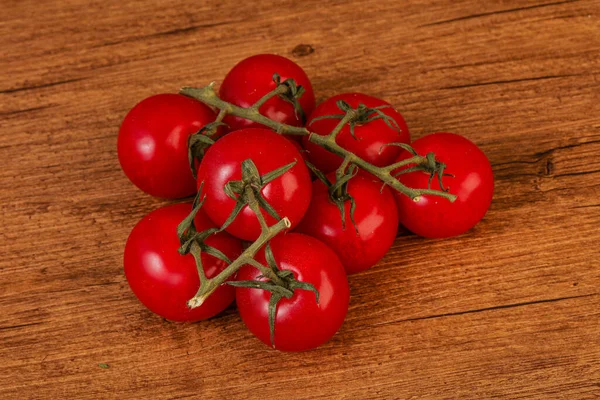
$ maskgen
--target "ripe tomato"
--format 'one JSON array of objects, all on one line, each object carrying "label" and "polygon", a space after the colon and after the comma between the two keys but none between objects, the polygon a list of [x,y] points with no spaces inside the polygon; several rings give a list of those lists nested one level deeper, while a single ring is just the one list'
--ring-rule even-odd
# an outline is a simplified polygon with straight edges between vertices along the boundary
[{"label": "ripe tomato", "polygon": [[[443,177],[443,185],[459,198],[453,203],[439,197],[426,195],[415,201],[400,193],[395,192],[399,213],[400,223],[418,235],[430,238],[442,238],[460,235],[475,226],[485,215],[492,201],[494,186],[493,172],[489,161],[483,152],[473,143],[464,137],[450,133],[436,133],[422,137],[411,144],[420,156],[434,151],[437,161],[444,162],[448,166],[443,172],[454,175]],[[427,188],[429,177],[427,173],[417,171],[398,176],[399,180],[408,187],[420,189]],[[439,180],[433,179],[430,188],[440,190]],[[407,151],[403,150],[398,161],[411,157]]]},{"label": "ripe tomato", "polygon": [[196,100],[177,94],[158,94],[141,101],[127,114],[121,126],[118,138],[118,155],[121,166],[127,177],[139,188],[150,195],[163,198],[179,198],[192,195],[196,192],[195,182],[189,166],[187,141],[190,135],[198,131],[207,124],[215,120],[216,115],[209,107]]},{"label": "ripe tomato", "polygon": [[[307,127],[310,131],[324,136],[330,134],[341,119],[316,119],[323,116],[345,114],[338,108],[336,101],[343,100],[353,108],[357,108],[361,103],[370,108],[385,106],[390,106],[379,110],[396,122],[397,127],[390,121],[392,128],[382,119],[374,120],[364,124],[358,124],[354,126],[355,139],[351,133],[350,127],[346,125],[336,138],[336,143],[365,160],[377,166],[385,166],[391,164],[398,156],[401,150],[396,146],[382,146],[386,144],[395,142],[410,143],[410,137],[408,128],[402,115],[398,112],[388,103],[380,99],[359,93],[344,93],[330,98],[318,105],[308,120]],[[328,173],[338,168],[342,162],[342,158],[309,141],[309,137],[305,135],[302,139],[303,146],[307,150],[309,161],[324,173]],[[374,112],[368,116],[377,116]]]},{"label": "ripe tomato", "polygon": [[[220,98],[226,101],[242,107],[249,107],[265,95],[276,88],[276,83],[272,80],[275,73],[279,74],[282,82],[290,78],[294,79],[298,85],[302,86],[305,90],[304,94],[300,97],[299,102],[306,116],[310,115],[315,106],[315,98],[311,83],[305,72],[294,62],[282,56],[271,54],[260,54],[244,59],[232,68],[223,81],[220,88]],[[261,106],[259,110],[265,116],[278,122],[296,126],[302,126],[303,122],[300,117],[296,115],[295,110],[292,104],[278,97],[274,97]],[[265,128],[262,125],[243,118],[227,115],[224,120],[232,130],[252,127],[257,128]]]},{"label": "ripe tomato", "polygon": [[[260,192],[264,198],[274,209],[281,218],[288,217],[293,228],[302,219],[310,203],[312,187],[309,172],[299,152],[287,138],[267,129],[250,128],[232,132],[222,138],[208,149],[198,169],[198,188],[203,181],[204,183],[202,196],[207,196],[203,208],[215,224],[222,227],[234,209],[236,202],[225,193],[224,188],[229,181],[239,181],[242,177],[242,162],[250,158],[255,164],[261,176],[296,161],[294,166],[281,176],[264,185]],[[257,217],[249,207],[245,206],[233,222],[225,230],[240,239],[253,241],[260,235],[261,229]],[[273,225],[277,220],[262,210],[268,224]]]},{"label": "ripe tomato", "polygon": [[[318,305],[314,292],[297,288],[290,299],[282,298],[277,305],[275,320],[274,343],[276,349],[284,351],[302,351],[315,348],[327,342],[340,328],[347,313],[349,302],[349,288],[343,266],[334,252],[317,239],[298,233],[290,233],[277,236],[270,242],[275,261],[280,269],[292,271],[296,280],[312,284],[320,294]],[[237,287],[236,292],[236,302],[242,319],[251,332],[267,345],[271,345],[268,312],[271,293],[262,289],[244,288]],[[238,271],[238,280],[265,280],[256,268],[246,265]],[[267,266],[264,249],[256,255],[256,260]]]},{"label": "ripe tomato", "polygon": [[[316,180],[313,184],[313,196],[309,209],[296,230],[321,240],[337,253],[348,274],[352,274],[366,270],[376,264],[387,252],[394,242],[398,228],[398,215],[394,196],[388,187],[382,188],[382,184],[363,176],[357,175],[349,180],[347,187],[347,192],[355,201],[354,219],[356,227],[352,224],[351,213],[351,201],[345,201],[345,228],[343,227],[341,214],[339,209],[330,196],[328,187],[321,180]],[[327,176],[331,183],[336,181],[335,173],[331,173]]]},{"label": "ripe tomato", "polygon": [[[178,224],[191,212],[191,204],[176,204],[160,208],[145,216],[133,229],[126,243],[124,255],[124,263],[125,275],[134,294],[151,311],[169,320],[176,321],[198,321],[212,317],[224,310],[234,300],[235,290],[227,285],[220,286],[200,307],[189,309],[187,303],[196,293],[200,284],[195,260],[191,254],[183,256],[178,253],[180,242],[176,232]],[[238,257],[242,250],[241,242],[223,231],[207,238],[206,244],[215,247],[232,260]],[[228,266],[225,262],[203,252],[201,258],[206,276],[211,279]],[[215,227],[201,209],[195,219],[196,229],[200,231]]]}]

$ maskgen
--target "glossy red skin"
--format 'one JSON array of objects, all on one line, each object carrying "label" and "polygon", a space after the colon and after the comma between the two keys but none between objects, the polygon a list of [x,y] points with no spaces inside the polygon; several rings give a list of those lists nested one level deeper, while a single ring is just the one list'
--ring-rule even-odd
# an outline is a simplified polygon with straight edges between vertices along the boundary
[{"label": "glossy red skin", "polygon": [[[133,229],[125,246],[124,259],[124,271],[130,286],[135,295],[148,309],[166,319],[179,322],[203,320],[214,316],[224,310],[235,298],[235,289],[227,285],[220,286],[200,307],[189,309],[187,303],[196,293],[199,288],[199,279],[194,257],[190,254],[183,256],[178,253],[180,243],[176,232],[177,226],[191,211],[191,204],[176,204],[160,208],[145,216]],[[224,232],[208,237],[205,243],[220,250],[232,260],[238,257],[242,250],[241,242]],[[202,254],[203,267],[208,278],[214,277],[228,265],[224,262],[206,254]],[[202,231],[215,226],[201,210],[195,220],[197,230]]]},{"label": "glossy red skin", "polygon": [[[277,264],[280,269],[293,271],[295,279],[313,284],[320,294],[320,300],[318,305],[313,291],[296,290],[291,299],[283,299],[278,303],[275,324],[275,349],[292,352],[310,350],[327,342],[340,328],[347,313],[349,302],[349,287],[344,269],[334,252],[318,239],[297,233],[290,233],[273,238],[270,244]],[[268,317],[268,305],[272,293],[259,289],[236,288],[236,302],[242,319],[251,332],[264,343],[271,347]],[[253,267],[246,265],[238,272],[238,280],[257,280],[261,272]],[[267,266],[263,250],[256,255],[256,260]]]},{"label": "glossy red skin", "polygon": [[[265,129],[250,128],[233,132],[223,137],[208,149],[198,169],[198,188],[204,180],[203,194],[206,198],[203,208],[216,225],[222,226],[235,207],[235,202],[225,194],[224,187],[227,182],[241,179],[241,165],[244,160],[252,158],[261,176],[295,161],[295,165],[283,175],[264,186],[262,193],[267,202],[275,209],[280,217],[288,217],[293,228],[301,220],[309,206],[312,188],[309,172],[298,150],[288,139],[272,131]],[[243,240],[254,241],[260,234],[261,230],[259,222],[252,210],[246,205],[226,231]],[[276,220],[262,210],[268,225],[276,224]]]},{"label": "glossy red skin", "polygon": [[[400,223],[417,235],[429,238],[444,238],[460,235],[471,229],[483,218],[491,204],[494,188],[493,172],[489,161],[483,152],[473,143],[464,137],[450,133],[434,133],[418,139],[411,144],[418,154],[424,155],[434,151],[437,160],[447,164],[446,173],[455,175],[444,177],[443,182],[445,187],[449,188],[449,192],[458,196],[454,204],[440,197],[425,195],[416,202],[397,192],[395,194],[399,212]],[[414,172],[399,176],[399,180],[409,188],[427,188],[428,175],[421,172]],[[431,188],[440,190],[437,178],[432,181]],[[409,158],[409,153],[404,150],[398,160]]]},{"label": "glossy red skin", "polygon": [[[275,89],[276,85],[273,79],[273,74],[278,73],[281,77],[281,82],[292,77],[298,85],[302,85],[306,89],[299,101],[307,118],[315,107],[315,98],[312,86],[308,77],[299,65],[284,57],[272,54],[259,54],[245,59],[236,64],[225,78],[220,87],[220,98],[226,101],[242,107],[249,107],[265,95]],[[295,126],[303,126],[302,122],[295,114],[293,105],[278,97],[273,97],[258,109],[263,115],[275,121]],[[264,125],[245,119],[229,115],[223,120],[234,130],[245,128],[265,128]]]},{"label": "glossy red skin", "polygon": [[[364,125],[356,125],[354,131],[357,139],[352,138],[348,124],[343,128],[336,138],[336,143],[365,160],[377,166],[391,165],[401,152],[397,146],[388,146],[381,148],[385,144],[396,142],[410,143],[410,134],[404,118],[393,107],[381,109],[384,113],[394,119],[400,128],[400,132],[391,128],[381,119],[370,122]],[[318,117],[343,113],[335,103],[339,100],[343,100],[355,109],[361,103],[369,107],[376,107],[390,104],[380,99],[360,93],[347,93],[334,96],[319,104],[310,117],[307,123],[307,127],[310,131],[324,136],[330,134],[339,122],[339,119],[327,119],[312,121]],[[309,141],[309,137],[305,135],[302,139],[303,146],[308,152],[309,161],[324,173],[332,172],[340,166],[342,158]]]},{"label": "glossy red skin", "polygon": [[191,98],[177,94],[159,94],[145,99],[136,105],[126,116],[121,126],[118,138],[118,155],[121,166],[127,177],[139,188],[152,196],[173,199],[193,195],[197,189],[189,166],[187,145],[188,137],[216,119],[216,115],[209,107]]},{"label": "glossy red skin", "polygon": [[[349,275],[369,269],[374,265],[385,255],[392,245],[396,237],[398,226],[398,214],[393,192],[387,187],[382,187],[381,183],[359,175],[351,179],[348,184],[348,192],[355,200],[356,207],[354,217],[358,231],[358,235],[350,217],[350,202],[345,202],[345,215],[346,225],[343,229],[341,214],[338,208],[330,198],[327,186],[319,180],[313,181],[313,197],[309,208],[304,218],[298,226],[296,231],[316,238],[322,241],[335,251]],[[336,182],[335,173],[330,173],[327,178],[332,182]]]}]

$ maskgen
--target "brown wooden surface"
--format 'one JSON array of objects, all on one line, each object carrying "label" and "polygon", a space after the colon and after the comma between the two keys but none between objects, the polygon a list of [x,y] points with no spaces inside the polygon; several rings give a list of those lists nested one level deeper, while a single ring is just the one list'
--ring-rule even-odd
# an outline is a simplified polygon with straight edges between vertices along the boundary
[{"label": "brown wooden surface", "polygon": [[[2,0],[0,7],[0,166],[0,398],[246,398],[443,399],[447,398],[594,399],[600,396],[600,2],[539,0],[381,1],[185,2],[53,0]],[[176,91],[181,85],[202,85],[221,78],[239,59],[259,52],[274,52],[294,58],[311,77],[319,100],[342,91],[362,91],[387,99],[404,113],[415,138],[436,130],[459,132],[479,144],[491,159],[497,180],[495,200],[485,220],[466,236],[442,241],[425,240],[406,234],[400,235],[389,255],[374,269],[351,279],[352,301],[347,321],[332,341],[318,350],[300,354],[279,354],[249,335],[233,308],[220,317],[194,325],[167,323],[143,308],[130,291],[122,271],[122,251],[128,233],[139,218],[165,202],[148,197],[131,185],[121,172],[116,155],[117,130],[124,115],[138,100],[155,93]],[[299,44],[310,44],[315,52],[293,51]]]}]

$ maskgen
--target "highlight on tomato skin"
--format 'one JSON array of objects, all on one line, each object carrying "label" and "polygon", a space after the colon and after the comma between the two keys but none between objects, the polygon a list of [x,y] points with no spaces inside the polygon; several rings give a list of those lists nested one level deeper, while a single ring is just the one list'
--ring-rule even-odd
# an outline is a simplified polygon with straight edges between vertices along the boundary
[{"label": "highlight on tomato skin", "polygon": [[[369,163],[381,167],[392,164],[401,151],[397,146],[385,146],[391,143],[410,143],[410,133],[403,116],[389,103],[381,99],[361,93],[342,93],[329,98],[318,105],[307,120],[307,129],[320,135],[326,135],[333,131],[340,119],[323,117],[345,114],[338,106],[338,101],[343,101],[353,108],[357,108],[361,104],[372,109],[378,108],[381,113],[386,116],[387,120],[382,118],[376,119],[364,124],[356,124],[352,131],[347,124],[336,137],[336,143],[342,147],[352,152]],[[309,161],[325,174],[337,169],[341,164],[342,158],[309,141],[308,136],[302,136],[302,145],[307,150]],[[369,118],[378,116],[377,112],[373,111],[368,113]],[[353,130],[355,137],[351,136]]]},{"label": "highlight on tomato skin", "polygon": [[[304,93],[300,96],[299,102],[306,117],[312,112],[315,106],[315,97],[311,83],[307,75],[301,67],[293,61],[285,57],[273,54],[258,54],[242,60],[231,69],[225,77],[219,89],[220,98],[238,106],[245,107],[251,106],[261,98],[276,88],[276,84],[273,79],[273,74],[278,74],[282,82],[290,78],[295,80],[296,84],[304,87]],[[263,115],[275,121],[294,126],[304,126],[304,121],[291,103],[278,97],[273,97],[261,106],[259,110]],[[239,117],[229,115],[225,117],[224,122],[230,126],[231,130],[237,130],[245,128],[266,128],[261,124]]]},{"label": "highlight on tomato skin", "polygon": [[[150,311],[172,321],[183,322],[193,322],[208,319],[220,313],[233,302],[235,295],[234,288],[223,284],[198,308],[190,309],[187,303],[196,293],[200,286],[200,282],[194,257],[190,254],[183,256],[178,253],[180,243],[177,233],[177,225],[192,211],[191,204],[183,203],[166,206],[153,211],[141,219],[132,230],[126,244],[124,254],[124,269],[127,280],[134,294]],[[223,231],[208,238],[205,243],[220,250],[232,261],[242,253],[242,243]],[[215,276],[228,266],[225,262],[203,252],[201,257],[205,273],[209,279]],[[195,217],[196,228],[200,231],[216,227],[201,210]]]},{"label": "highlight on tomato skin", "polygon": [[[342,325],[348,310],[350,296],[349,287],[344,269],[336,254],[326,245],[319,240],[303,234],[293,232],[277,236],[271,242],[271,248],[279,269],[292,271],[297,280],[313,284],[319,293],[319,303],[317,303],[315,294],[311,291],[296,289],[292,298],[288,299],[284,298],[279,301],[276,311],[274,338],[275,349],[288,352],[306,351],[321,346],[332,338]],[[271,347],[268,310],[271,293],[262,289],[238,288],[236,290],[236,301],[241,318],[250,331],[262,342]],[[247,264],[239,270],[237,280],[250,280],[265,279],[260,277],[261,272]],[[264,249],[256,255],[256,260],[267,265]]]},{"label": "highlight on tomato skin", "polygon": [[[332,200],[327,186],[319,180],[313,181],[313,196],[308,211],[296,230],[321,240],[337,253],[348,274],[355,274],[370,268],[380,261],[393,244],[396,237],[398,226],[398,215],[396,203],[392,192],[389,187],[383,187],[382,183],[361,175],[356,175],[347,182],[347,191],[355,203],[354,215],[351,215],[351,200],[344,201],[344,225],[340,209]],[[335,173],[330,173],[327,177],[331,183],[337,182]]]},{"label": "highlight on tomato skin", "polygon": [[188,161],[188,137],[216,119],[216,114],[211,108],[196,100],[179,94],[157,94],[143,100],[130,110],[123,120],[119,132],[117,145],[119,162],[126,176],[141,190],[155,197],[170,199],[182,198],[195,194],[196,186]]},{"label": "highlight on tomato skin", "polygon": [[[466,138],[457,134],[440,132],[427,135],[415,141],[410,145],[420,154],[435,153],[436,159],[446,165],[442,182],[445,188],[458,197],[453,203],[440,197],[425,195],[415,201],[399,193],[395,193],[400,223],[413,233],[428,238],[446,238],[460,235],[472,229],[486,214],[491,204],[494,190],[494,178],[491,165],[486,155],[472,142]],[[397,178],[405,185],[412,188],[423,189],[428,187],[429,175],[421,171],[416,171],[401,175]],[[434,178],[431,182],[431,189],[442,190],[438,179]],[[397,161],[409,158],[410,154],[403,149]]]}]

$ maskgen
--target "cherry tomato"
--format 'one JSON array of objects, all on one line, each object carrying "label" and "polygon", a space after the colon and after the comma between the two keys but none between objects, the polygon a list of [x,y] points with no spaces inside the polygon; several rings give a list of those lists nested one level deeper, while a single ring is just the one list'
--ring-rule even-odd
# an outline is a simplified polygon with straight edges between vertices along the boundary
[{"label": "cherry tomato", "polygon": [[[313,184],[313,197],[309,208],[305,216],[297,228],[297,231],[314,237],[322,241],[335,251],[349,275],[366,270],[376,264],[387,252],[394,242],[398,228],[398,215],[394,196],[388,187],[382,187],[381,182],[375,182],[371,179],[359,175],[350,179],[347,185],[347,192],[355,201],[354,219],[357,227],[352,224],[351,215],[351,201],[345,201],[345,227],[343,226],[340,210],[332,200],[327,186],[318,179]],[[327,177],[331,183],[336,181],[335,173],[331,173]]]},{"label": "cherry tomato", "polygon": [[[126,243],[124,255],[124,263],[125,275],[134,294],[151,311],[169,320],[176,321],[198,321],[212,317],[224,310],[234,300],[235,290],[227,285],[220,286],[200,307],[189,309],[187,303],[196,293],[200,284],[195,260],[191,254],[183,256],[177,252],[180,245],[176,230],[178,225],[191,211],[191,204],[176,204],[160,208],[145,216],[133,229]],[[223,231],[207,238],[206,244],[215,247],[232,260],[238,257],[242,250],[241,242]],[[203,252],[201,257],[205,273],[208,278],[214,277],[228,266],[225,262]],[[195,219],[196,229],[200,231],[215,227],[201,209]]]},{"label": "cherry tomato", "polygon": [[[410,137],[408,128],[402,115],[398,112],[388,103],[380,99],[359,93],[344,93],[330,98],[318,105],[308,120],[307,127],[310,131],[324,136],[330,134],[341,119],[328,119],[315,120],[319,117],[344,114],[337,106],[337,101],[342,100],[356,109],[361,103],[370,108],[388,106],[379,110],[395,121],[397,125],[390,121],[391,127],[382,119],[374,120],[361,125],[357,124],[354,128],[355,138],[351,135],[350,125],[345,125],[336,138],[336,143],[365,160],[377,166],[384,166],[392,164],[401,151],[397,146],[382,146],[395,142],[410,143]],[[309,141],[309,137],[305,135],[302,139],[303,146],[307,150],[309,161],[324,173],[328,173],[338,168],[342,162],[342,158]],[[368,116],[378,115],[373,113]]]},{"label": "cherry tomato", "polygon": [[[483,218],[491,204],[494,188],[493,172],[489,161],[483,152],[473,143],[464,137],[450,133],[435,133],[420,138],[411,144],[418,154],[423,155],[433,151],[438,161],[445,163],[447,167],[444,172],[452,175],[443,177],[443,185],[459,198],[453,203],[443,198],[428,195],[422,196],[417,202],[398,192],[395,192],[399,213],[400,223],[415,234],[430,238],[442,238],[460,235],[473,227]],[[420,189],[427,188],[429,177],[427,173],[418,171],[400,175],[399,180],[408,187]],[[440,185],[437,179],[433,180],[430,188],[440,190]],[[398,161],[410,157],[409,153],[403,149]]]},{"label": "cherry tomato", "polygon": [[[282,298],[278,303],[275,320],[274,343],[276,349],[284,351],[302,351],[315,348],[327,342],[340,328],[347,313],[349,302],[349,288],[344,269],[335,253],[323,243],[316,239],[299,233],[288,233],[274,238],[270,243],[274,258],[280,269],[292,271],[296,280],[312,284],[320,294],[318,305],[314,291],[296,289],[290,299]],[[262,289],[236,288],[236,302],[242,319],[251,332],[263,342],[270,346],[270,328],[268,320],[268,309],[271,293]],[[260,271],[247,265],[238,270],[238,280],[263,280]],[[256,260],[267,266],[264,250],[256,255]]]},{"label": "cherry tomato", "polygon": [[216,115],[209,107],[193,99],[177,94],[158,94],[141,101],[127,114],[121,126],[118,138],[118,155],[121,166],[127,177],[139,188],[150,195],[163,198],[179,198],[193,195],[196,190],[195,181],[189,168],[187,144],[189,136],[216,119]]},{"label": "cherry tomato", "polygon": [[[295,80],[297,84],[303,86],[305,90],[304,94],[300,97],[299,102],[306,116],[310,115],[315,106],[315,98],[311,83],[305,72],[294,62],[282,56],[271,54],[260,54],[244,59],[234,66],[224,79],[220,88],[220,98],[226,101],[242,107],[247,107],[251,106],[262,97],[276,88],[276,83],[272,80],[275,73],[279,74],[282,82],[287,79],[291,78]],[[274,97],[261,106],[259,110],[263,115],[275,121],[295,126],[303,126],[300,115],[296,115],[293,105],[279,97]],[[264,128],[264,126],[246,119],[228,115],[224,120],[232,130],[252,127],[257,128]]]},{"label": "cherry tomato", "polygon": [[[274,209],[281,218],[288,217],[293,227],[302,219],[310,203],[312,186],[309,173],[300,153],[288,139],[268,129],[250,128],[233,132],[223,137],[208,149],[200,165],[198,172],[198,188],[203,181],[203,194],[206,198],[203,208],[215,224],[222,227],[234,209],[236,202],[225,193],[224,188],[229,181],[239,181],[242,177],[241,162],[250,158],[255,164],[261,176],[296,161],[294,166],[281,176],[264,185],[260,192],[264,198]],[[240,239],[253,241],[261,234],[259,220],[249,206],[245,206],[233,222],[225,230]],[[269,225],[276,224],[276,220],[263,209],[263,213]]]}]

